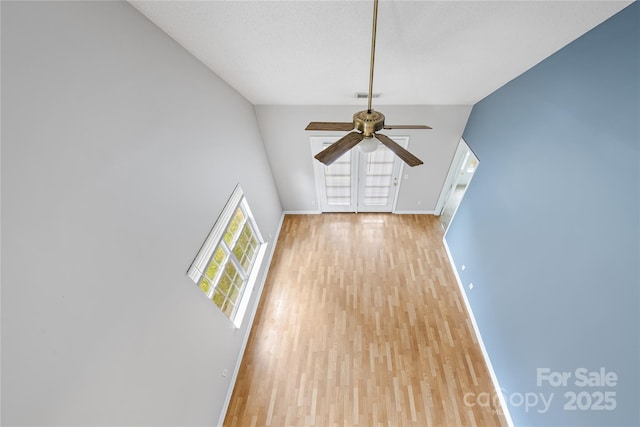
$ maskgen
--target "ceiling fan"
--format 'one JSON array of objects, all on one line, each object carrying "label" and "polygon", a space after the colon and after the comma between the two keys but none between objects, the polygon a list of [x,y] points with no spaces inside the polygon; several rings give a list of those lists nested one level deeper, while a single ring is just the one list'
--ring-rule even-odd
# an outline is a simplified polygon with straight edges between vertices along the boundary
[{"label": "ceiling fan", "polygon": [[389,149],[410,166],[416,166],[424,163],[418,158],[387,136],[379,133],[380,129],[432,129],[425,125],[401,125],[391,126],[384,123],[385,118],[383,114],[372,109],[372,97],[374,64],[377,20],[378,0],[374,0],[370,69],[368,97],[368,109],[354,114],[352,122],[312,122],[304,129],[311,131],[352,131],[313,157],[328,166],[352,148],[359,144],[360,151],[369,152],[375,151],[378,145],[378,141]]}]

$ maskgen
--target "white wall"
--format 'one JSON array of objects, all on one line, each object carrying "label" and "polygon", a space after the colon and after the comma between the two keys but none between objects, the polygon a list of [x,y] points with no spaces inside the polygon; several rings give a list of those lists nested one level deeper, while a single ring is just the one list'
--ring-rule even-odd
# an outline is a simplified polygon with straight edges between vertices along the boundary
[{"label": "white wall", "polygon": [[[218,421],[232,376],[221,378],[222,369],[234,369],[249,322],[237,330],[184,274],[237,182],[242,185],[264,237],[275,235],[282,212],[252,106],[128,4],[119,2],[2,2],[2,425],[211,425]],[[257,302],[254,294],[250,311]]]},{"label": "white wall", "polygon": [[[289,211],[318,211],[313,171],[313,159],[309,140],[309,136],[344,135],[344,132],[311,132],[303,130],[310,121],[350,121],[354,113],[367,107],[341,106],[256,106],[257,116],[283,208]],[[388,135],[406,135],[410,137],[409,150],[423,160],[425,164],[414,168],[404,167],[404,173],[410,177],[402,183],[396,207],[397,211],[430,212],[434,210],[452,159],[470,113],[472,106],[383,106],[378,109],[385,115],[387,124],[428,124],[433,130],[393,130],[383,131]]]}]

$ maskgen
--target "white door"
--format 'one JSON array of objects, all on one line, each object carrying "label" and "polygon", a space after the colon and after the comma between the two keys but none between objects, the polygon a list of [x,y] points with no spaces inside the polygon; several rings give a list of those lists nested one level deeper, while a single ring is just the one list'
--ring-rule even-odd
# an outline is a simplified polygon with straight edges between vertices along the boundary
[{"label": "white door", "polygon": [[[314,159],[314,170],[320,205],[322,212],[392,212],[395,206],[397,194],[399,188],[403,162],[388,149],[380,144],[375,152],[369,153],[362,153],[356,147],[348,152],[331,165],[326,166]],[[314,155],[336,141],[339,137],[311,137],[312,149]],[[394,141],[406,148],[408,141],[408,137],[393,137]]]}]

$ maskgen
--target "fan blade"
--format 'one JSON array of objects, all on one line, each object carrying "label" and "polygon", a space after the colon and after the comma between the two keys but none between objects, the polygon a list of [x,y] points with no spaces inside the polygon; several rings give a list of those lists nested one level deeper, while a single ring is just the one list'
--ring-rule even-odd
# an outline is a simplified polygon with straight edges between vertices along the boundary
[{"label": "fan blade", "polygon": [[385,124],[384,129],[432,129],[432,128],[426,125],[386,125]]},{"label": "fan blade", "polygon": [[353,122],[310,122],[308,126],[304,130],[313,131],[321,130],[328,131],[351,131],[354,127]]},{"label": "fan blade", "polygon": [[418,165],[423,164],[423,162],[401,146],[387,136],[382,134],[376,133],[375,136],[379,141],[393,152],[402,160],[410,166],[413,167]]},{"label": "fan blade", "polygon": [[328,147],[316,155],[315,158],[324,164],[328,166],[360,142],[361,142],[364,137],[363,133],[355,132],[351,132]]}]

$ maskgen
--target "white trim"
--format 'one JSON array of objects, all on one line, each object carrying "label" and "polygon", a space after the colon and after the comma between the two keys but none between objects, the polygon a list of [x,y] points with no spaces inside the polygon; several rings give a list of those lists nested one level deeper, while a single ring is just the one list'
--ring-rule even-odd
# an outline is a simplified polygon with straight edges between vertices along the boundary
[{"label": "white trim", "polygon": [[435,215],[435,211],[431,210],[429,211],[395,211],[392,213],[397,214],[409,214],[428,215]]},{"label": "white trim", "polygon": [[[454,210],[447,226],[444,230],[444,236],[446,236],[451,225],[452,224],[463,199],[467,192],[472,181],[475,176],[475,171],[474,171],[468,181],[464,186],[464,190],[461,198],[458,204]],[[477,162],[476,171],[479,166],[480,162],[479,161],[473,152],[469,149],[465,158],[472,156]],[[444,211],[444,205],[442,209]]]},{"label": "white trim", "polygon": [[293,210],[286,210],[282,212],[284,213],[282,214],[310,214],[308,215],[322,214],[322,211],[318,210],[317,211],[313,211],[299,210],[301,211]]},{"label": "white trim", "polygon": [[230,382],[227,394],[217,425],[222,427],[223,425],[233,392],[250,334],[253,326],[255,316],[260,303],[261,297],[271,264],[272,259],[276,249],[277,242],[283,223],[285,215],[283,211],[274,237],[272,240],[273,244],[267,258],[267,266],[257,290],[256,301],[250,314],[248,326],[244,336],[242,344]]},{"label": "white trim", "polygon": [[435,211],[441,214],[450,193],[451,187],[457,182],[460,165],[461,167],[462,155],[465,149],[470,150],[465,140],[461,138],[457,146],[453,157],[451,161],[449,170],[446,178],[441,190],[438,200],[436,204]]},{"label": "white trim", "polygon": [[252,226],[252,230],[257,236],[258,242],[264,245],[265,241],[258,227],[248,201],[244,194],[240,203],[245,210],[247,215],[247,221],[250,221]]},{"label": "white trim", "polygon": [[[238,301],[234,305],[233,311],[228,316],[236,328],[240,328],[256,281],[261,268],[264,255],[267,249],[267,244],[264,240],[256,223],[252,212],[240,185],[237,184],[196,257],[187,271],[187,276],[198,285],[201,279],[205,276],[205,272],[217,248],[222,247],[226,255],[219,271],[209,282],[211,287],[206,297],[212,300],[215,291],[218,287],[224,270],[228,263],[232,263],[243,281]],[[244,220],[240,225],[238,236],[245,225],[249,227],[258,244],[255,257],[248,269],[240,263],[234,254],[231,246],[236,244],[237,235],[228,245],[223,239],[229,228],[235,214],[239,208],[242,212]],[[225,300],[231,298],[224,292]]]},{"label": "white trim", "polygon": [[[207,237],[197,254],[187,272],[187,276],[189,277],[197,284],[206,270],[207,266],[212,255],[225,233],[237,208],[243,200],[244,194],[239,184],[237,184],[219,216],[216,220],[213,227]],[[259,242],[264,243],[258,231]],[[247,207],[247,203],[243,206]]]},{"label": "white trim", "polygon": [[490,359],[483,341],[475,318],[461,280],[458,274],[456,266],[446,240],[443,236],[443,244],[456,279],[466,308],[478,342],[484,359],[497,394],[499,399],[502,411],[509,426],[513,427],[514,425],[504,396]]},{"label": "white trim", "polygon": [[242,296],[239,304],[234,316],[233,320],[232,320],[236,328],[240,328],[243,322],[247,307],[257,280],[260,268],[256,268],[262,266],[263,259],[269,243],[266,242],[259,245],[257,254],[252,267],[246,284],[242,292]]},{"label": "white trim", "polygon": [[[324,212],[320,211],[290,210],[285,210],[282,214],[291,214],[310,215],[314,215],[321,214]],[[393,214],[408,214],[431,215],[435,215],[435,211],[429,210],[431,211],[398,211],[390,212]],[[353,212],[347,212],[350,213],[355,213]]]}]

